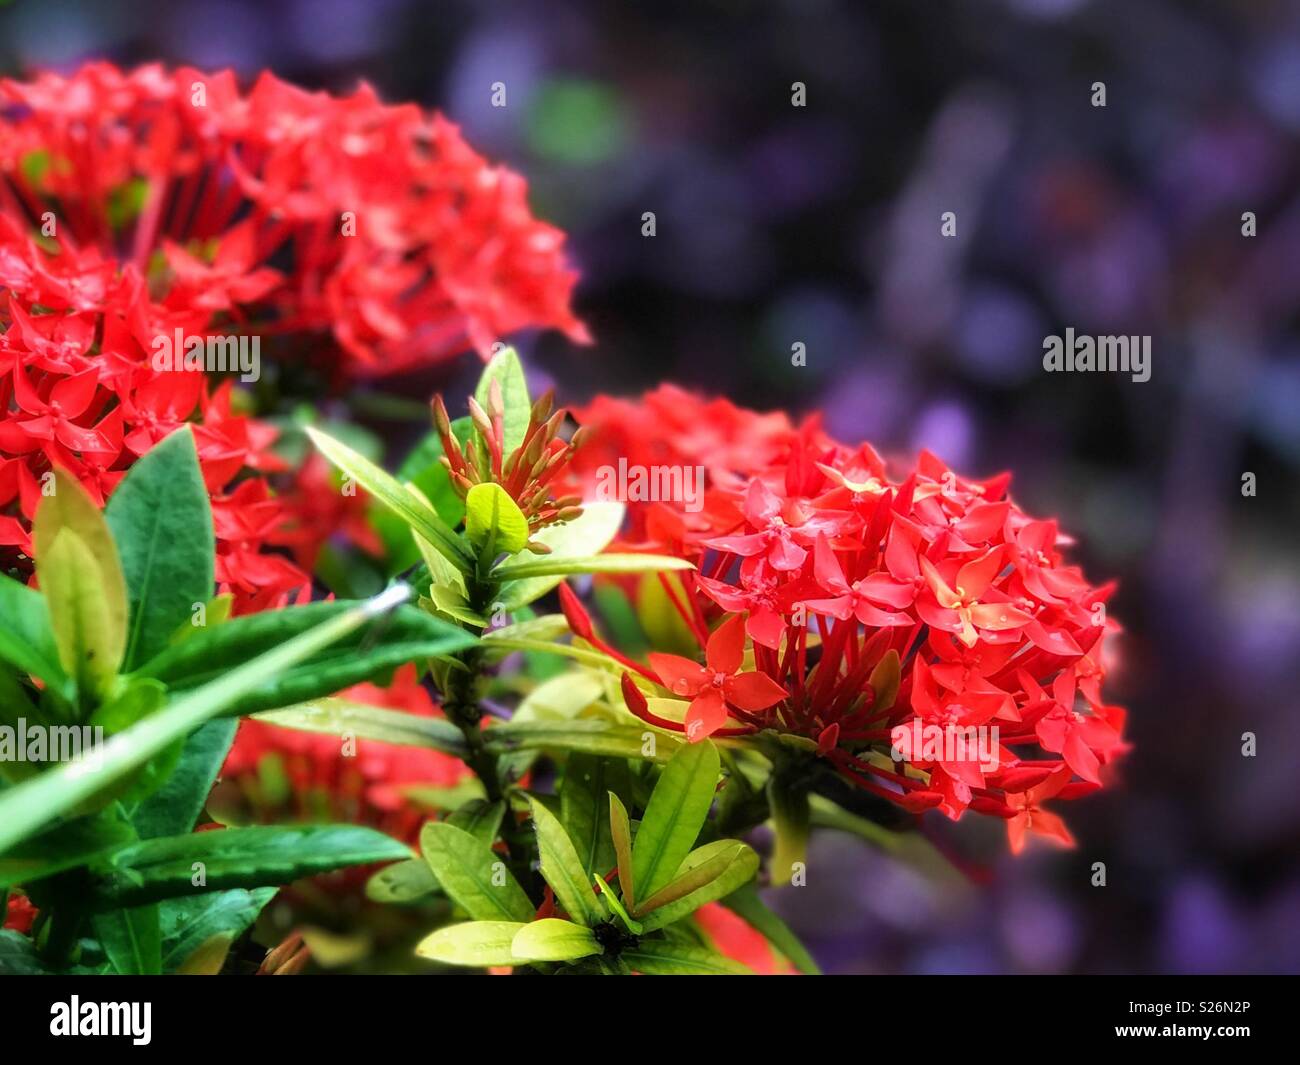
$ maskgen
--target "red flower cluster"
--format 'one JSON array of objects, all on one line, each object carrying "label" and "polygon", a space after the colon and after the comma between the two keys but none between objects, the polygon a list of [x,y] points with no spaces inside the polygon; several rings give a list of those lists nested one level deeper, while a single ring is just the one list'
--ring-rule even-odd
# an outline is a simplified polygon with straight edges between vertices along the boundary
[{"label": "red flower cluster", "polygon": [[[960,477],[927,452],[902,481],[889,478],[883,459],[867,444],[849,447],[828,437],[814,419],[797,429],[780,416],[764,416],[665,387],[638,402],[599,400],[577,415],[591,442],[577,456],[576,473],[591,480],[605,463],[706,467],[704,499],[634,503],[625,549],[667,551],[694,562],[698,570],[681,579],[662,577],[668,595],[704,651],[705,663],[652,653],[648,666],[625,658],[624,692],[629,708],[647,721],[684,732],[693,740],[709,735],[744,736],[770,730],[802,738],[844,778],[913,812],[937,807],[955,820],[967,809],[1008,819],[1013,849],[1020,849],[1027,829],[1070,843],[1064,823],[1041,807],[1045,799],[1078,797],[1102,786],[1102,770],[1123,752],[1124,710],[1103,699],[1103,638],[1119,629],[1104,611],[1114,586],[1093,587],[1063,557],[1057,524],[1029,517],[1007,496],[1008,474],[977,482]],[[681,722],[654,713],[646,700],[661,688],[690,703]],[[600,644],[575,597],[563,597],[575,630]]]},{"label": "red flower cluster", "polygon": [[502,335],[530,326],[555,327],[582,341],[587,334],[568,306],[576,275],[563,264],[563,233],[531,216],[521,176],[489,164],[466,144],[456,126],[413,105],[386,106],[366,84],[345,98],[303,90],[264,73],[248,93],[241,93],[232,72],[207,73],[149,65],[125,73],[108,63],[91,63],[67,77],[45,72],[30,82],[0,80],[0,209],[39,225],[46,210],[55,211],[62,248],[93,246],[147,271],[151,290],[166,307],[222,315],[244,332],[285,337],[286,354],[319,350],[319,334],[331,334],[347,355],[346,370],[375,375],[447,357],[474,346],[484,356]]}]

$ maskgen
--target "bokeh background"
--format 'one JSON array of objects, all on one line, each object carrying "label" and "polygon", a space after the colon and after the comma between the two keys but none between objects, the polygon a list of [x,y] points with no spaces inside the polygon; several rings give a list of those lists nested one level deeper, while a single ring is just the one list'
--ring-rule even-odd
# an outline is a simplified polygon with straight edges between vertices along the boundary
[{"label": "bokeh background", "polygon": [[[1074,852],[1035,848],[1014,860],[990,825],[934,826],[974,877],[935,877],[841,836],[816,839],[809,886],[772,897],[830,972],[1300,971],[1300,495],[1300,5],[1284,0],[783,0],[667,0],[651,3],[342,0],[13,0],[0,5],[0,69],[69,68],[89,57],[233,67],[251,78],[264,67],[307,85],[347,91],[365,77],[391,100],[418,100],[462,124],[472,145],[529,176],[535,210],[567,231],[582,278],[578,304],[598,343],[580,349],[555,336],[521,338],[529,360],[576,402],[600,390],[626,394],[671,379],[757,407],[824,412],[830,430],[906,460],[927,446],[971,476],[1015,469],[1014,496],[1033,513],[1061,516],[1091,579],[1121,578],[1111,612],[1127,626],[1112,690],[1130,709],[1133,750],[1113,789],[1067,808],[1080,845]],[[1042,372],[1042,338],[1070,326],[1080,333],[1152,335],[1152,379]],[[397,383],[414,397],[474,376],[469,357],[436,377]],[[940,237],[941,212],[957,213],[957,237]],[[507,107],[491,107],[491,83],[506,83]],[[1091,886],[1091,864],[1106,862],[1107,886]],[[656,212],[657,236],[640,235],[644,211]],[[1242,757],[1242,733],[1257,735],[1257,756]],[[1258,236],[1242,236],[1244,211],[1256,213]],[[792,83],[805,83],[806,107],[791,106]],[[793,343],[806,344],[807,366],[791,366]],[[1106,83],[1106,107],[1090,104],[1095,81]],[[1256,474],[1257,495],[1242,496],[1242,473]]]}]

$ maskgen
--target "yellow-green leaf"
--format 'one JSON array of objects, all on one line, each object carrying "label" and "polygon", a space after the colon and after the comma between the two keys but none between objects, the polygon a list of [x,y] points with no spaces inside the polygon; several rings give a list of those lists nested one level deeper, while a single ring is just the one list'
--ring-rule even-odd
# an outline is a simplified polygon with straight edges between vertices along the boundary
[{"label": "yellow-green leaf", "polygon": [[512,955],[511,945],[516,935],[528,925],[521,922],[495,921],[473,921],[439,929],[421,941],[415,950],[419,956],[447,964],[480,967],[521,964],[525,961]]},{"label": "yellow-green leaf", "polygon": [[511,944],[511,951],[514,956],[532,961],[568,961],[603,953],[603,949],[589,928],[556,917],[530,922],[517,932]]},{"label": "yellow-green leaf", "polygon": [[527,518],[507,492],[496,483],[481,483],[470,488],[466,498],[466,531],[470,541],[483,557],[490,559],[502,554],[512,555],[522,551],[529,539],[529,528]]}]

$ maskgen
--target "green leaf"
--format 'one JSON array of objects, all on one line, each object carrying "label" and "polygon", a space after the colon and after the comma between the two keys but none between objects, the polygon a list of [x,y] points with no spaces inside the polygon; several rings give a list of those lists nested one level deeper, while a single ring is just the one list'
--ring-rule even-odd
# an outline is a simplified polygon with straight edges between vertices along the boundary
[{"label": "green leaf", "polygon": [[[535,749],[589,753],[609,757],[666,762],[685,745],[681,737],[643,725],[627,725],[605,720],[583,719],[572,721],[537,721],[518,723],[510,722],[487,729],[484,734],[487,748],[493,753],[502,754],[518,750]],[[653,746],[647,743],[647,735],[653,739]]]},{"label": "green leaf", "polygon": [[606,873],[614,866],[615,852],[610,831],[608,794],[617,785],[625,785],[626,763],[579,753],[571,755],[566,764],[561,793],[561,820],[587,873]]},{"label": "green leaf", "polygon": [[628,907],[635,907],[635,876],[632,855],[632,836],[628,814],[620,798],[613,791],[608,793],[611,836],[615,851],[619,875],[620,890]]},{"label": "green leaf", "polygon": [[471,543],[479,553],[479,557],[489,561],[502,553],[513,555],[522,551],[529,538],[529,527],[527,518],[507,492],[498,484],[488,482],[475,485],[469,489],[466,499],[466,533]]},{"label": "green leaf", "polygon": [[475,920],[489,921],[502,920],[523,922],[531,919],[536,909],[500,856],[493,852],[490,846],[466,831],[446,823],[430,822],[424,826],[420,836],[421,851],[432,872],[449,896]]},{"label": "green leaf", "polygon": [[134,841],[135,835],[131,828],[112,812],[105,811],[97,815],[78,818],[55,826],[10,849],[0,861],[0,892],[16,885],[25,885],[83,865]]},{"label": "green leaf", "polygon": [[511,944],[511,952],[517,957],[532,961],[569,961],[603,953],[603,949],[589,928],[556,918],[548,918],[529,923],[517,932]]},{"label": "green leaf", "polygon": [[527,926],[524,922],[492,921],[467,922],[439,929],[420,942],[416,949],[417,955],[446,964],[479,967],[525,964],[525,960],[513,956],[511,945],[516,934]]},{"label": "green leaf", "polygon": [[[625,513],[625,505],[615,501],[584,502],[581,515],[571,521],[547,526],[537,531],[531,539],[550,547],[550,553],[543,558],[580,558],[600,554],[617,535]],[[512,611],[534,601],[554,588],[563,579],[559,574],[513,581],[502,588],[501,600],[507,610]],[[527,551],[502,562],[502,568],[537,560],[538,556]]]},{"label": "green leaf", "polygon": [[115,972],[122,975],[156,975],[162,973],[162,947],[159,908],[156,903],[112,910],[94,915],[93,922],[95,932]]},{"label": "green leaf", "polygon": [[222,889],[281,885],[342,867],[409,858],[410,848],[371,828],[354,825],[313,825],[305,826],[257,826],[219,830],[150,840],[123,848],[92,867],[96,902],[122,906]]},{"label": "green leaf", "polygon": [[754,975],[752,971],[742,964],[706,948],[673,942],[649,940],[622,951],[620,957],[634,970],[646,975]]},{"label": "green leaf", "polygon": [[698,848],[686,857],[677,876],[653,895],[642,900],[636,908],[638,917],[677,901],[713,882],[729,867],[737,856],[737,849],[747,845],[732,839],[722,839]]},{"label": "green leaf", "polygon": [[[368,681],[405,662],[455,652],[476,643],[476,636],[411,606],[402,606],[366,631],[359,631],[274,676],[230,706],[231,713],[250,714],[325,697],[351,685]],[[357,602],[333,601],[286,608],[233,619],[171,646],[142,667],[136,675],[161,679],[170,689],[183,691],[224,676],[266,649],[357,608]]]},{"label": "green leaf", "polygon": [[717,750],[709,740],[679,748],[663,771],[649,801],[634,841],[633,862],[636,889],[639,897],[648,899],[673,879],[686,856],[691,852],[713,801],[720,768],[720,761]]},{"label": "green leaf", "polygon": [[175,630],[189,617],[195,604],[206,603],[213,594],[214,529],[208,493],[204,484],[191,431],[187,425],[171,434],[134,463],[107,503],[105,517],[118,549],[130,604],[124,667],[130,670],[164,648]]},{"label": "green leaf", "polygon": [[109,690],[121,660],[126,619],[124,610],[116,610],[111,586],[85,541],[72,529],[63,529],[55,536],[37,564],[38,574],[48,607],[62,668],[75,678],[79,691],[102,697]]},{"label": "green leaf", "polygon": [[820,975],[821,971],[813,958],[785,922],[763,902],[755,885],[749,883],[720,900],[721,905],[735,913],[767,940],[772,947],[787,959],[801,972],[811,975]]},{"label": "green leaf", "polygon": [[76,678],[81,689],[96,694],[105,692],[123,660],[128,615],[126,589],[118,553],[103,515],[76,479],[56,468],[54,494],[42,500],[33,523],[32,534],[38,580],[45,595],[52,629],[64,672]]},{"label": "green leaf", "polygon": [[467,802],[454,811],[447,819],[448,823],[469,833],[490,846],[497,839],[507,808],[505,800],[490,802],[483,798],[476,798]]},{"label": "green leaf", "polygon": [[557,901],[570,918],[584,925],[591,926],[603,920],[605,916],[594,893],[585,868],[563,826],[541,803],[530,797],[530,807],[536,831],[541,872],[554,891]]},{"label": "green leaf", "polygon": [[473,559],[460,537],[437,514],[429,505],[380,468],[337,440],[309,426],[306,431],[321,452],[335,465],[354,478],[377,500],[394,512],[457,568],[467,573],[473,569]]},{"label": "green leaf", "polygon": [[401,711],[352,702],[342,698],[325,698],[257,714],[255,719],[295,730],[333,735],[351,735],[358,739],[374,740],[395,745],[429,748],[462,758],[469,752],[459,728],[444,719],[425,717]]},{"label": "green leaf", "polygon": [[602,899],[630,933],[639,936],[644,930],[642,925],[632,917],[607,882],[598,874],[592,874],[594,884],[599,886]]},{"label": "green leaf", "polygon": [[499,384],[504,413],[503,420],[504,452],[507,456],[523,443],[530,417],[531,403],[521,362],[514,348],[505,347],[492,356],[479,380],[475,395],[476,401],[484,410],[488,410],[491,384],[495,381]]},{"label": "green leaf", "polygon": [[427,863],[422,858],[411,858],[388,866],[375,873],[367,882],[365,892],[368,899],[375,902],[389,904],[404,904],[423,898],[439,889],[439,885]]},{"label": "green leaf", "polygon": [[492,574],[495,579],[510,581],[553,576],[601,573],[634,573],[652,571],[685,570],[696,568],[689,561],[669,556],[649,554],[627,554],[612,553],[603,555],[563,557],[542,556],[531,561],[510,562],[497,567]]},{"label": "green leaf", "polygon": [[[647,931],[661,928],[681,919],[707,903],[724,898],[754,878],[759,868],[759,857],[750,847],[736,840],[721,840],[700,848],[685,859],[677,874],[684,882],[694,886],[692,890],[638,917]],[[705,872],[697,877],[697,870]]]},{"label": "green leaf", "polygon": [[178,762],[162,786],[129,811],[130,820],[142,840],[180,834],[192,830],[201,812],[232,743],[238,727],[238,721],[234,718],[207,722],[186,739]]},{"label": "green leaf", "polygon": [[0,855],[44,825],[78,807],[82,802],[112,787],[181,738],[283,672],[351,633],[410,594],[409,588],[400,585],[301,634],[206,685],[191,692],[109,740],[97,753],[97,772],[87,774],[78,763],[64,763],[14,787],[0,791]]},{"label": "green leaf", "polygon": [[36,677],[57,690],[67,702],[72,696],[69,678],[60,664],[58,647],[55,640],[45,599],[40,593],[6,576],[0,575],[0,658],[22,673]]},{"label": "green leaf", "polygon": [[54,971],[47,964],[37,951],[35,943],[31,939],[15,930],[0,928],[0,975],[6,976],[29,975],[51,975]]},{"label": "green leaf", "polygon": [[162,934],[162,968],[164,972],[173,972],[182,966],[201,948],[217,937],[223,937],[231,944],[251,927],[267,904],[275,897],[278,889],[267,887],[251,891],[238,889],[164,901],[159,904],[160,922]]}]

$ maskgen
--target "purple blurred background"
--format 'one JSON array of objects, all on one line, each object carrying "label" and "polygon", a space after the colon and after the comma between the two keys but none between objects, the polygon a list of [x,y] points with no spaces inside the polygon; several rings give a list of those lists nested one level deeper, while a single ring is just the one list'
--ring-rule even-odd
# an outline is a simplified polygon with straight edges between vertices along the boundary
[{"label": "purple blurred background", "polygon": [[[233,67],[250,77],[265,67],[302,84],[345,90],[365,77],[391,100],[419,100],[462,124],[472,145],[529,176],[535,210],[567,231],[583,276],[578,303],[598,342],[585,350],[548,335],[521,344],[571,401],[675,380],[761,407],[825,411],[830,430],[905,459],[926,445],[972,476],[1015,469],[1014,495],[1031,513],[1060,515],[1092,580],[1121,577],[1112,612],[1128,627],[1110,691],[1130,708],[1133,751],[1115,788],[1066,808],[1080,848],[1009,856],[997,825],[935,826],[954,849],[992,874],[986,886],[920,872],[843,835],[816,839],[809,886],[773,898],[831,972],[1300,971],[1300,576],[1297,466],[1300,462],[1300,5],[1280,0],[996,0],[595,3],[418,2],[403,0],[18,0],[0,7],[0,69],[67,68],[90,56]],[[1042,339],[1071,325],[1079,333],[1152,335],[1151,380],[1112,374],[1045,374]],[[941,212],[957,212],[957,237],[939,237]],[[656,212],[657,237],[640,236],[642,212]],[[507,107],[490,106],[491,84],[506,83]],[[1107,887],[1089,885],[1095,861],[1107,863]],[[792,343],[807,345],[807,367],[791,367]],[[1257,474],[1258,496],[1242,497],[1241,475]],[[1242,236],[1242,212],[1256,213],[1258,236]],[[1259,737],[1256,758],[1240,754],[1245,731]],[[806,107],[791,106],[793,82],[806,84]],[[1090,104],[1095,81],[1106,83],[1107,106]]]}]

